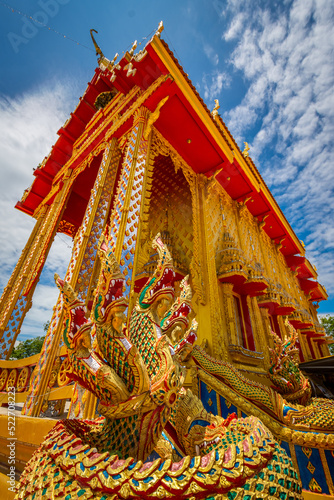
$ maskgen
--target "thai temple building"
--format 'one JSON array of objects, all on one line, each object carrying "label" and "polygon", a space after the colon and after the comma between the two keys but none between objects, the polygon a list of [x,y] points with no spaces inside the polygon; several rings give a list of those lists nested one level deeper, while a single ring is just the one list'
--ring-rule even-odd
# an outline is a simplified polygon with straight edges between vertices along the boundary
[{"label": "thai temple building", "polygon": [[[329,340],[317,317],[318,302],[327,298],[326,290],[317,280],[317,272],[306,257],[303,243],[298,239],[250,157],[248,143],[240,150],[221,117],[217,100],[209,110],[161,35],[163,24],[140,52],[136,44],[118,60],[106,58],[92,35],[99,63],[80,101],[58,133],[59,138],[35,172],[32,184],[15,207],[36,219],[35,226],[0,300],[0,405],[9,411],[0,415],[0,497],[23,499],[229,499],[301,499],[334,498],[334,404],[330,388],[308,379],[308,369],[330,363]],[[56,233],[65,233],[73,238],[73,250],[66,275],[54,277],[59,292],[41,353],[23,360],[9,360]],[[14,416],[14,402],[22,404],[22,414]]]}]

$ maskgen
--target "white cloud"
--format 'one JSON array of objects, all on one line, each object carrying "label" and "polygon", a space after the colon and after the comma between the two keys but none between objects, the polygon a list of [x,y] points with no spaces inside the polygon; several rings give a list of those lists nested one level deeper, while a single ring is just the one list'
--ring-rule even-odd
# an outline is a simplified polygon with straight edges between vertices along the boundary
[{"label": "white cloud", "polygon": [[269,10],[268,4],[258,1],[256,7],[242,0],[238,3],[230,0],[226,9],[232,17],[230,23],[222,37],[227,41],[234,41],[235,45],[230,61],[234,68],[242,72],[248,85],[248,90],[241,103],[223,117],[239,143],[248,139],[252,146],[250,153],[255,161],[295,230],[305,241],[309,257],[317,266],[320,280],[330,292],[334,292],[334,258],[333,207],[334,170],[333,166],[334,148],[333,144],[334,128],[334,68],[333,61],[334,43],[333,34],[334,4],[325,0],[297,0],[280,5],[278,12]]},{"label": "white cloud", "polygon": [[44,335],[43,325],[47,322],[51,320],[53,310],[58,298],[59,290],[54,282],[54,275],[56,271],[62,277],[64,277],[71,257],[72,242],[71,238],[63,234],[57,234],[51,248],[39,282],[36,287],[33,298],[33,303],[31,308],[28,312],[23,323],[18,340],[24,340],[36,336]]},{"label": "white cloud", "polygon": [[35,291],[33,299],[33,305],[26,315],[18,340],[24,340],[33,336],[41,336],[45,334],[43,327],[44,324],[51,319],[52,311],[53,307],[56,303],[59,293],[59,289],[55,286],[38,284]]},{"label": "white cloud", "polygon": [[233,18],[231,23],[227,31],[223,34],[223,38],[227,41],[231,41],[237,38],[242,30],[243,30],[245,21],[246,21],[246,16],[244,12],[241,12],[236,14]]},{"label": "white cloud", "polygon": [[205,99],[213,102],[213,100],[218,98],[223,88],[229,85],[230,77],[224,72],[217,69],[210,74],[204,74],[202,79],[202,83],[204,94]]},{"label": "white cloud", "polygon": [[219,58],[218,54],[215,51],[209,44],[205,43],[204,44],[204,52],[207,57],[213,65],[217,66],[219,62]]},{"label": "white cloud", "polygon": [[[76,99],[73,95],[76,88],[69,84],[51,82],[33,91],[15,98],[0,96],[0,208],[2,216],[0,220],[0,242],[1,246],[0,275],[0,290],[6,285],[11,274],[34,226],[36,220],[21,212],[14,209],[14,205],[21,197],[24,191],[33,181],[33,168],[37,166],[49,152],[57,137],[56,132],[68,117],[69,113],[76,105]],[[28,315],[22,331],[25,338],[43,334],[43,324],[50,318],[57,291],[56,287],[46,287],[41,283],[37,288],[33,299],[34,304]],[[49,278],[57,269],[60,274],[65,274],[65,266],[69,259],[69,250],[64,242],[65,235],[56,236],[54,247],[49,255],[41,280]]]}]

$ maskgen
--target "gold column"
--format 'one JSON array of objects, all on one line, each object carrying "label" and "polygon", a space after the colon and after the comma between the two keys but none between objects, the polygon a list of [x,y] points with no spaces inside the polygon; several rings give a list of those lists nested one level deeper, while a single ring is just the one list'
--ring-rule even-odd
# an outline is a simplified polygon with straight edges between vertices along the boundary
[{"label": "gold column", "polygon": [[247,301],[249,309],[250,314],[255,346],[257,352],[262,352],[264,356],[264,367],[266,370],[269,366],[269,352],[267,348],[268,344],[267,338],[264,327],[263,321],[262,321],[260,309],[258,305],[256,297],[247,297]]},{"label": "gold column", "polygon": [[201,306],[205,306],[206,302],[204,277],[205,269],[205,260],[204,249],[205,251],[203,228],[204,223],[203,208],[203,200],[201,194],[201,190],[199,186],[199,176],[184,170],[184,173],[190,187],[192,202],[193,232],[194,237],[193,244],[193,256],[190,264],[190,268],[194,291]]},{"label": "gold column", "polygon": [[[116,139],[112,139],[111,144],[106,144],[104,154],[91,195],[82,224],[75,237],[70,263],[64,280],[69,282],[81,299],[85,300],[90,276],[93,269],[97,248],[98,239],[105,226],[111,195],[120,157],[120,153]],[[28,395],[22,413],[31,416],[38,416],[43,406],[47,405],[50,389],[48,385],[50,376],[55,360],[59,353],[62,342],[63,318],[62,299],[60,294],[52,316],[39,361],[32,376]]]},{"label": "gold column", "polygon": [[311,342],[313,346],[314,352],[317,360],[318,359],[322,357],[322,356],[319,350],[318,344],[319,343],[313,340],[315,339],[311,338]]},{"label": "gold column", "polygon": [[198,333],[199,341],[206,339],[212,339],[212,351],[214,356],[221,359],[228,359],[228,350],[224,334],[223,321],[220,308],[219,285],[216,272],[215,257],[216,249],[219,236],[216,226],[219,222],[221,217],[220,208],[220,199],[214,183],[208,183],[207,178],[200,174],[192,177],[186,176],[189,183],[192,197],[194,243],[194,251],[190,268],[194,287],[199,302],[197,316],[200,327]]},{"label": "gold column", "polygon": [[227,334],[228,340],[228,344],[237,345],[242,345],[241,339],[238,338],[238,334],[236,325],[234,309],[233,284],[229,283],[222,283],[221,287],[223,295],[223,305],[224,317]]},{"label": "gold column", "polygon": [[220,299],[219,288],[220,284],[217,277],[216,260],[216,252],[220,234],[219,229],[221,221],[221,203],[217,187],[216,181],[210,183],[204,182],[199,184],[202,192],[204,211],[204,236],[207,271],[207,292],[210,310],[212,339],[213,339],[213,355],[221,359],[228,360],[228,352],[227,339],[224,333],[222,314],[220,304]]},{"label": "gold column", "polygon": [[257,234],[258,232],[259,243],[263,259],[266,275],[267,278],[270,278],[271,274],[270,271],[270,267],[267,260],[267,254],[265,250],[264,245],[263,237],[262,233],[264,225],[263,222],[261,222],[257,224]]},{"label": "gold column", "polygon": [[[259,349],[259,340],[257,335],[258,333],[258,327],[255,316],[253,306],[252,298],[248,294],[246,297],[246,302],[249,316],[250,320],[252,333],[254,342],[255,351],[261,352]],[[247,336],[247,331],[245,331],[245,335]],[[246,324],[245,327],[246,329]]]},{"label": "gold column", "polygon": [[320,357],[324,357],[323,350],[323,348],[320,342],[316,342],[318,349]]},{"label": "gold column", "polygon": [[235,212],[236,220],[237,231],[240,247],[240,248],[243,252],[246,257],[247,255],[247,264],[249,264],[248,254],[248,250],[246,245],[245,242],[244,236],[242,233],[241,228],[246,227],[248,223],[249,225],[249,220],[242,220],[242,219],[247,213],[247,206],[242,204],[236,203],[236,208]]},{"label": "gold column", "polygon": [[262,321],[263,329],[264,334],[266,342],[265,345],[269,345],[269,347],[273,348],[274,346],[273,340],[271,336],[271,330],[272,332],[269,316],[269,312],[267,308],[261,307],[259,309]]},{"label": "gold column", "polygon": [[[119,181],[113,204],[114,208],[110,216],[109,233],[113,250],[123,273],[127,277],[125,295],[130,294],[129,312],[132,310],[132,306],[130,290],[133,290],[135,272],[138,249],[137,241],[140,237],[141,226],[146,216],[146,209],[149,198],[153,160],[150,156],[151,134],[146,134],[147,120],[151,113],[142,106],[135,114],[132,128],[127,137],[124,158],[121,168]],[[71,415],[86,418],[94,418],[96,410],[96,397],[88,391],[83,394],[77,388],[74,397],[75,402],[71,406]]]},{"label": "gold column", "polygon": [[324,342],[323,342],[321,347],[323,352],[324,357],[330,356],[331,355],[329,350],[329,346]]},{"label": "gold column", "polygon": [[284,341],[286,340],[289,334],[289,333],[286,326],[285,327],[284,321],[282,316],[277,316],[277,319],[279,327],[281,334],[283,342]]},{"label": "gold column", "polygon": [[38,210],[37,217],[37,221],[30,237],[14,270],[8,284],[3,293],[0,303],[0,356],[8,360],[24,318],[31,305],[31,299],[58,227],[72,184],[72,170],[69,169],[63,179],[63,188],[57,193],[53,202],[49,207],[45,205]]},{"label": "gold column", "polygon": [[[76,290],[82,299],[85,299],[87,305],[96,286],[99,277],[100,267],[99,259],[96,258],[97,246],[100,236],[104,231],[112,202],[112,195],[119,165],[121,154],[118,144],[117,139],[113,138],[110,143],[109,152],[107,147],[102,162],[106,163],[101,170],[101,177],[98,176],[96,184],[93,190],[91,200],[95,205],[87,215],[88,224],[84,233],[82,246],[87,249],[83,254],[83,258],[76,285]],[[92,392],[81,389],[75,384],[68,416],[71,418],[81,415],[86,419],[95,418],[97,398]]]},{"label": "gold column", "polygon": [[312,356],[310,350],[307,340],[306,335],[301,333],[302,332],[298,331],[299,338],[305,360],[306,361],[312,360]]},{"label": "gold column", "polygon": [[[148,117],[151,113],[144,107],[140,107],[135,114],[132,128],[128,135],[126,147],[115,203],[115,207],[111,218],[109,231],[112,248],[122,271],[126,277],[125,295],[129,295],[134,283],[134,270],[137,261],[139,234],[141,230],[141,225],[146,215],[148,192],[151,181],[150,174],[152,167],[150,160],[151,132],[146,130]],[[132,309],[130,303],[128,311]]]}]

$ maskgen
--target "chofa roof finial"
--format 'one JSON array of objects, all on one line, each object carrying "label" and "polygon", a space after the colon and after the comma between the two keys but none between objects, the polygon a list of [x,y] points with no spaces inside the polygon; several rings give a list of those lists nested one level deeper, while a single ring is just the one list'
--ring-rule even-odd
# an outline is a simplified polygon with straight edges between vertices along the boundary
[{"label": "chofa roof finial", "polygon": [[98,31],[94,29],[90,29],[90,34],[96,51],[96,55],[99,56],[100,56],[100,58],[104,57],[104,56],[94,37],[93,34],[93,32],[98,33]]},{"label": "chofa roof finial", "polygon": [[93,35],[93,32],[98,33],[95,29],[91,29],[90,32],[92,40],[96,50],[96,55],[99,56],[98,59],[98,63],[101,70],[103,70],[107,69],[111,72],[115,66],[115,62],[118,57],[118,53],[116,53],[114,59],[111,61],[105,57],[97,43]]}]

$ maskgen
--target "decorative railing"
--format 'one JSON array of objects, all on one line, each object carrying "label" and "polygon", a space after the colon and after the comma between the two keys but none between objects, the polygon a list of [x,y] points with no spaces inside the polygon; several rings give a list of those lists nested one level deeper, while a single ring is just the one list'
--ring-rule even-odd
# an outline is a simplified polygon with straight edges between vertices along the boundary
[{"label": "decorative railing", "polygon": [[[39,359],[40,353],[30,357],[18,360],[0,360],[0,406],[8,404],[8,392],[12,393],[14,388],[16,403],[24,403],[28,395],[28,391],[31,378]],[[72,396],[73,384],[67,376],[67,356],[65,347],[63,347],[53,366],[43,398],[43,403],[41,416],[48,416],[57,417],[64,414],[66,401],[70,400]]]},{"label": "decorative railing", "polygon": [[5,393],[12,390],[11,388],[14,388],[16,392],[20,393],[25,392],[29,385],[31,375],[34,369],[39,358],[39,354],[23,359],[19,360],[0,360],[0,393]]}]

